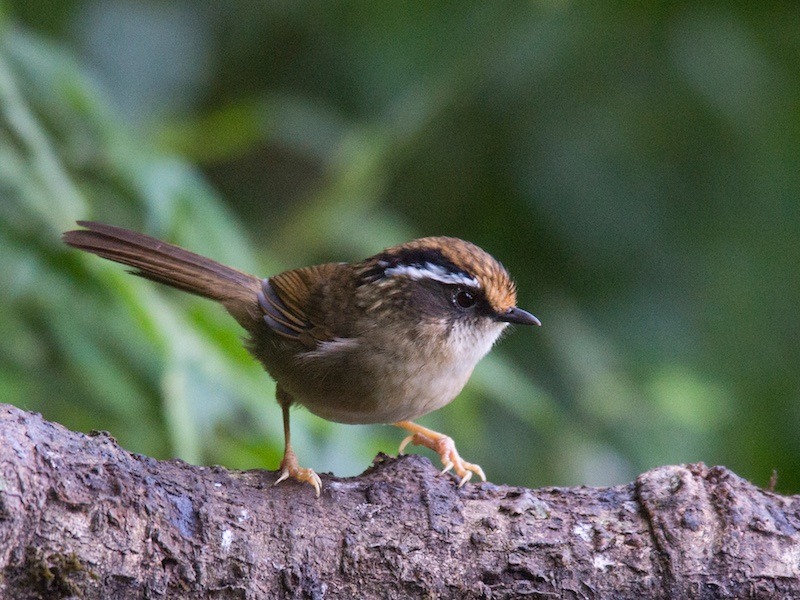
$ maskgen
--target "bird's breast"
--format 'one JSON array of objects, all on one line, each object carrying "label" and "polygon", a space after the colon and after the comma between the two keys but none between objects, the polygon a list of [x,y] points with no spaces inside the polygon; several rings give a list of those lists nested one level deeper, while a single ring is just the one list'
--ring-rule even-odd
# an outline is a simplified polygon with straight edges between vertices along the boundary
[{"label": "bird's breast", "polygon": [[297,403],[302,404],[313,413],[328,420],[347,423],[387,423],[418,418],[451,402],[462,390],[477,363],[489,350],[502,329],[501,325],[477,337],[473,329],[462,331],[451,328],[446,335],[436,339],[423,340],[400,336],[384,336],[340,339],[327,342],[299,359],[301,378],[294,376],[292,382],[279,382],[291,393]]}]

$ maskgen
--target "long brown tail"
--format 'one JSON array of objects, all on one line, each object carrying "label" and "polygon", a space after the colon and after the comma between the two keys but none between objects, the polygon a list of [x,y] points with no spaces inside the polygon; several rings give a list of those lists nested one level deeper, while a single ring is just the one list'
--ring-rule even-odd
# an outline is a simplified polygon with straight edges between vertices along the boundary
[{"label": "long brown tail", "polygon": [[87,229],[64,232],[63,240],[68,245],[134,268],[133,274],[197,295],[220,302],[244,326],[251,322],[257,313],[258,302],[257,295],[262,286],[258,278],[163,241],[126,229],[90,221],[78,221],[78,225]]}]

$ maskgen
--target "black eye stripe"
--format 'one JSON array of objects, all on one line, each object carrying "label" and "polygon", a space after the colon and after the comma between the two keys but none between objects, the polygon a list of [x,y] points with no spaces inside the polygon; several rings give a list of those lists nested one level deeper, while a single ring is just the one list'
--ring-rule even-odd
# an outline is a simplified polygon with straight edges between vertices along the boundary
[{"label": "black eye stripe", "polygon": [[361,275],[361,284],[374,282],[385,277],[401,274],[409,275],[413,279],[429,278],[447,284],[453,283],[478,284],[474,276],[458,267],[451,261],[445,258],[441,251],[434,249],[401,249],[395,252],[386,252],[374,257],[375,263]]},{"label": "black eye stripe", "polygon": [[427,263],[437,265],[449,271],[456,273],[461,272],[454,263],[446,259],[440,250],[433,248],[426,248],[424,249],[416,248],[414,249],[402,249],[398,252],[390,254],[387,253],[378,258],[380,262],[385,263],[386,268],[396,267],[399,265],[423,265]]}]

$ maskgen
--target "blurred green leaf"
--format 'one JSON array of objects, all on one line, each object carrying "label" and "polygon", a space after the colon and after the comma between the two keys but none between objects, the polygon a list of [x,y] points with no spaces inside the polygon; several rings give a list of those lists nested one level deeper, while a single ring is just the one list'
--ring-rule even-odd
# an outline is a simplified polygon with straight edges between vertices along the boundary
[{"label": "blurred green leaf", "polygon": [[[422,420],[453,435],[463,455],[485,467],[491,480],[531,485],[623,482],[645,468],[669,462],[720,462],[763,485],[777,466],[779,490],[800,490],[800,344],[800,244],[800,169],[799,28],[791,4],[735,5],[463,2],[385,6],[361,0],[333,4],[225,2],[225,10],[209,10],[187,0],[155,0],[149,3],[11,1],[0,15],[0,272],[0,327],[11,343],[0,349],[0,393],[73,427],[110,429],[127,447],[152,454],[246,466],[274,466],[281,452],[281,423],[269,379],[239,345],[240,329],[216,306],[167,291],[61,247],[57,235],[75,219],[89,217],[140,229],[259,275],[316,262],[356,259],[416,235],[449,234],[473,240],[501,259],[517,279],[520,305],[542,318],[541,330],[520,329],[500,343],[456,402]],[[376,450],[393,451],[403,434],[390,428],[334,425],[294,410],[297,449],[305,464],[342,475],[360,472]],[[175,35],[161,45],[164,28],[177,23]]]}]

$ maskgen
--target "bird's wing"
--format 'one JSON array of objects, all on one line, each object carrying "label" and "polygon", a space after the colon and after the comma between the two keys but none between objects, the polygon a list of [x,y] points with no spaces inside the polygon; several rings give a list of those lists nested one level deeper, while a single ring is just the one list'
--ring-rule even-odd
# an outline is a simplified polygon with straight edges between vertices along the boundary
[{"label": "bird's wing", "polygon": [[329,279],[340,265],[335,263],[331,263],[290,270],[263,280],[258,297],[264,320],[271,329],[280,335],[303,343],[311,349],[323,342],[333,340],[336,336],[324,323],[318,322],[313,309],[315,295],[320,293],[321,284]]}]

